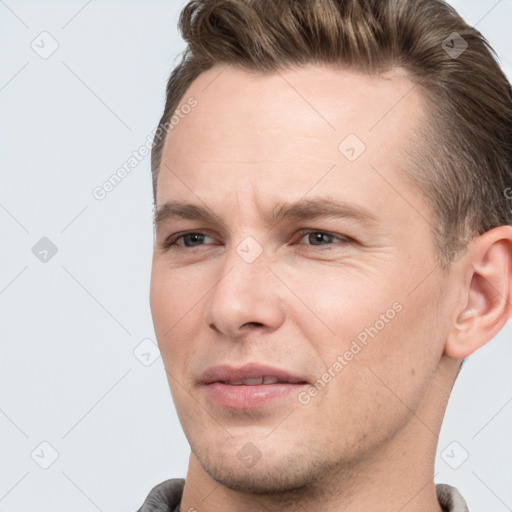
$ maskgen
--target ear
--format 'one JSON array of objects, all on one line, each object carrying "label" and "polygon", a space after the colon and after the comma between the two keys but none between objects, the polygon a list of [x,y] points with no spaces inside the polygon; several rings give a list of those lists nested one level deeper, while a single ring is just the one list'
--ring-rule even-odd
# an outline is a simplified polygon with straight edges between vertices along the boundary
[{"label": "ear", "polygon": [[461,278],[462,292],[462,299],[459,307],[455,312],[455,320],[447,340],[444,353],[451,358],[464,359],[497,335],[512,314],[512,226],[500,226],[474,238],[468,246],[467,252],[457,264],[462,266]]}]

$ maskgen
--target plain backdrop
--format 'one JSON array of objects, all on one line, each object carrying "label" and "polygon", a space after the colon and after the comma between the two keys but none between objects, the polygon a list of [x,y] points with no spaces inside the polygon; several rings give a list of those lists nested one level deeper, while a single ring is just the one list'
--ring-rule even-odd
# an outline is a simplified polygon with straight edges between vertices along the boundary
[{"label": "plain backdrop", "polygon": [[[163,108],[165,81],[184,46],[175,27],[183,1],[32,1],[0,0],[0,222],[1,228],[0,275],[0,512],[108,512],[136,511],[152,487],[167,478],[185,477],[189,448],[174,411],[161,359],[156,348],[148,300],[152,249],[152,200],[149,157],[145,158],[101,201],[93,193],[144,143],[158,121]],[[470,511],[512,511],[512,371],[512,331],[510,323],[498,337],[467,360],[453,392],[439,441],[435,480],[457,486],[468,501]],[[508,75],[512,77],[512,0],[456,0],[452,4],[492,42]]]}]

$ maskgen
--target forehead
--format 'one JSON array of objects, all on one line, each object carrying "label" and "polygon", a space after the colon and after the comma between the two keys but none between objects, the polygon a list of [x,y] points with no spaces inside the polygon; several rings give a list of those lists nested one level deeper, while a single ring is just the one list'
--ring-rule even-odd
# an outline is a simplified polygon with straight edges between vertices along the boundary
[{"label": "forehead", "polygon": [[246,188],[265,185],[268,191],[279,191],[281,195],[303,193],[335,164],[337,185],[342,184],[356,196],[364,193],[364,178],[376,180],[375,172],[405,169],[408,164],[402,152],[407,148],[424,112],[424,101],[417,87],[399,69],[377,77],[345,70],[313,65],[270,73],[256,73],[218,65],[200,75],[186,91],[178,110],[193,97],[198,105],[184,115],[168,134],[164,147],[157,196],[157,205],[169,199],[169,195],[193,193],[208,198],[213,192],[229,194],[234,186],[240,194]]},{"label": "forehead", "polygon": [[[191,126],[198,129],[192,142],[200,141],[213,143],[217,146],[230,145],[232,151],[246,150],[249,142],[253,145],[262,139],[270,145],[274,137],[269,134],[285,125],[293,125],[294,132],[310,136],[314,134],[336,140],[346,132],[358,133],[362,138],[369,138],[383,129],[398,128],[420,114],[423,101],[418,89],[399,68],[376,77],[351,71],[310,65],[302,68],[262,74],[218,65],[203,73],[193,82],[181,100],[178,110],[191,97],[197,98],[198,106],[192,111],[193,115],[185,116],[179,122],[181,130],[176,127],[169,133],[168,140],[174,139],[178,150],[190,137],[190,132],[182,136],[183,129]],[[251,141],[246,140],[247,131],[251,133]],[[260,134],[255,134],[255,129],[264,129]],[[224,131],[218,131],[220,122]],[[232,137],[226,141],[227,132]]]}]

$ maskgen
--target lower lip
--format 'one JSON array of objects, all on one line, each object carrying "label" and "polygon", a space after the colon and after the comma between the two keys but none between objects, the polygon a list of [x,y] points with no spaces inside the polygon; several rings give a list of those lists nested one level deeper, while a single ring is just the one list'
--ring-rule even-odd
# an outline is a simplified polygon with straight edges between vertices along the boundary
[{"label": "lower lip", "polygon": [[292,395],[297,396],[304,384],[279,383],[273,384],[251,385],[230,385],[219,382],[216,382],[206,385],[206,392],[209,399],[224,407],[234,409],[246,409],[262,407],[266,406],[282,398]]}]

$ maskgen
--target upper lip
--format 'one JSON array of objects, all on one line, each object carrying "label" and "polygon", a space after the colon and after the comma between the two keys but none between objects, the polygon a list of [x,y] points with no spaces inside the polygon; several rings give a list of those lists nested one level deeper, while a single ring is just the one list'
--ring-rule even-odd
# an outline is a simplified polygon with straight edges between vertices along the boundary
[{"label": "upper lip", "polygon": [[250,363],[237,367],[226,364],[214,366],[207,369],[201,376],[201,383],[208,384],[215,382],[233,382],[242,381],[246,379],[252,379],[266,377],[272,377],[276,378],[278,382],[291,383],[306,383],[306,380],[300,376],[279,368],[255,363]]}]

